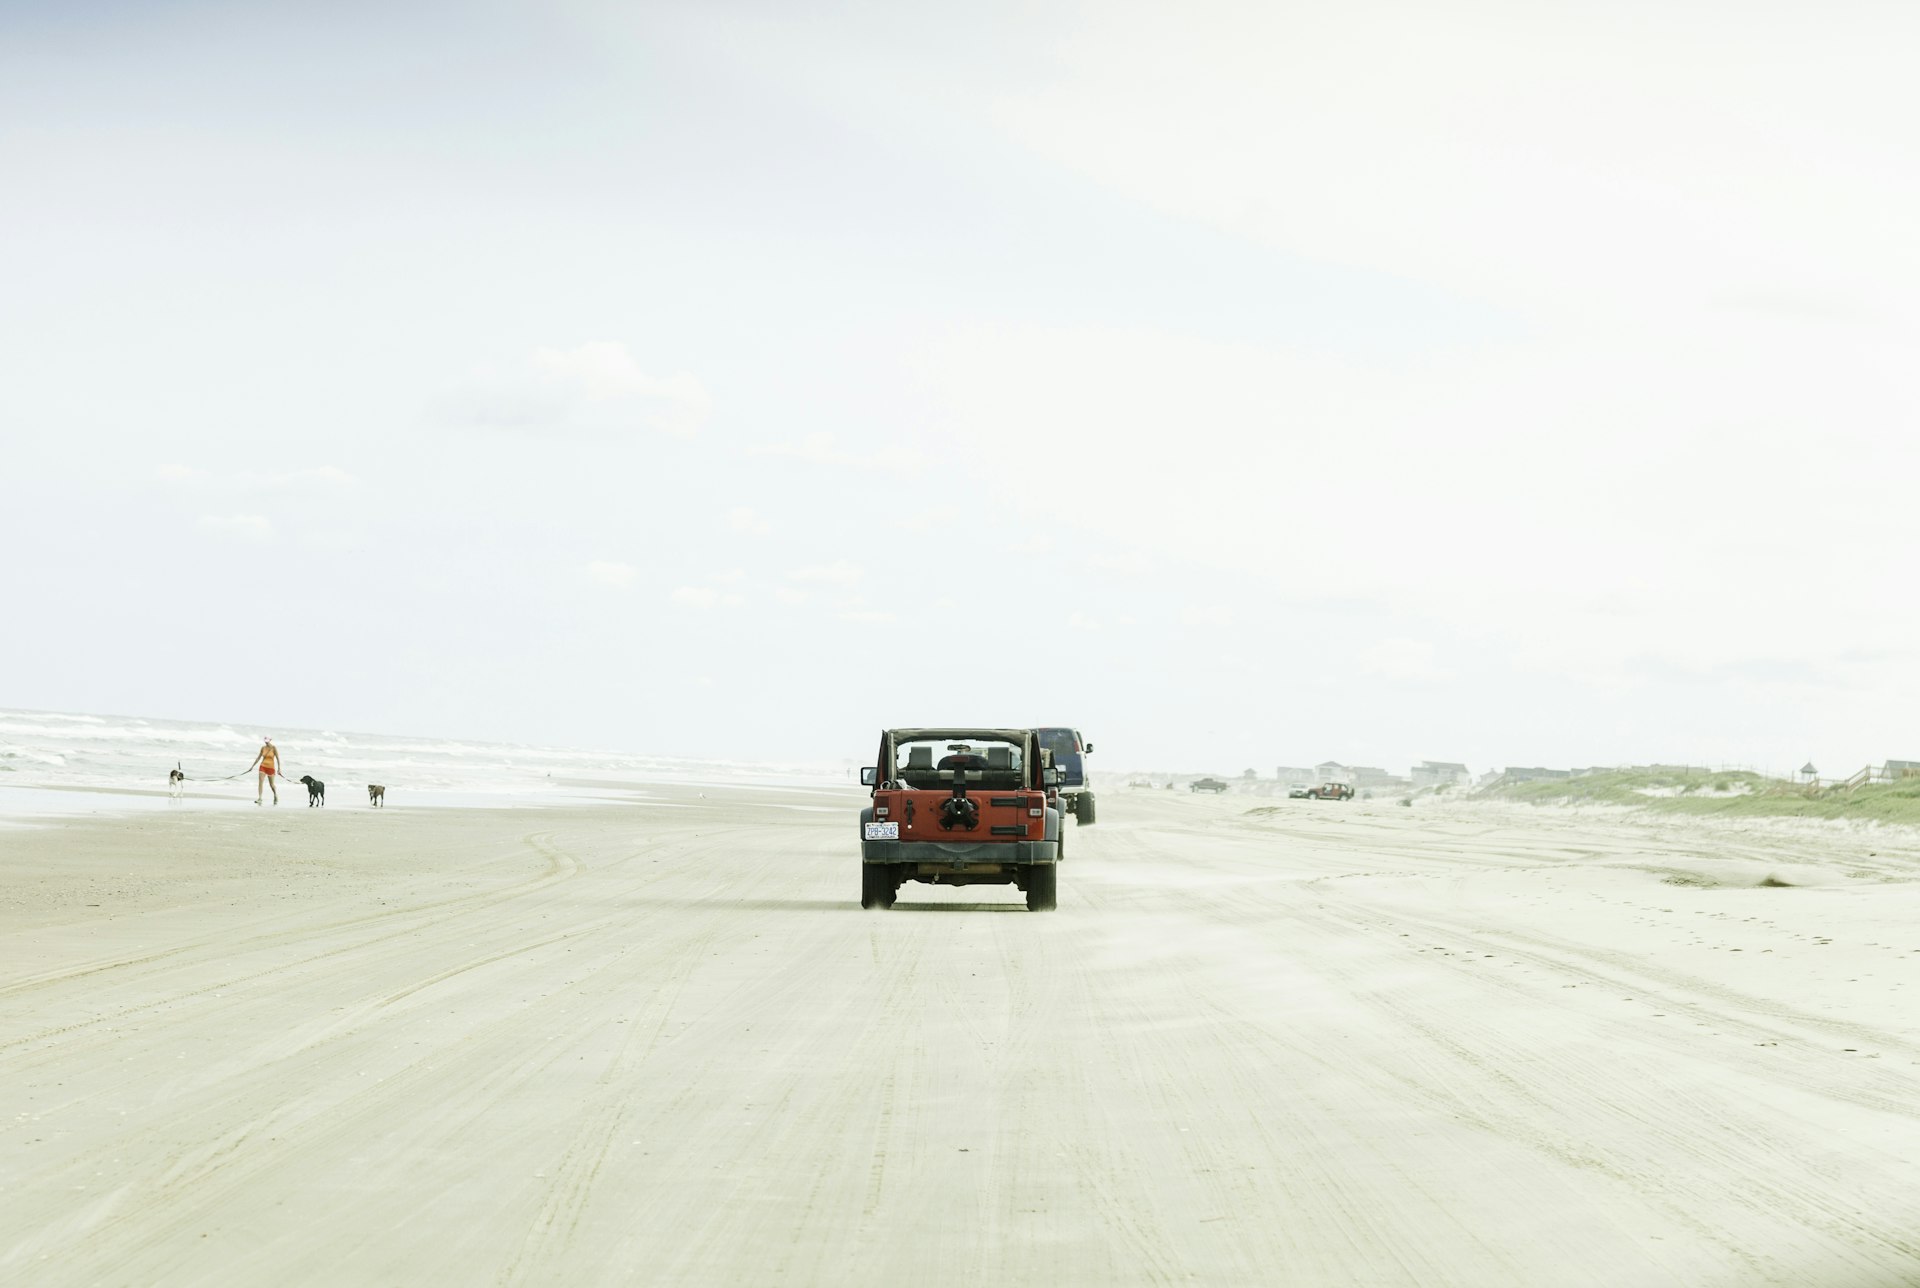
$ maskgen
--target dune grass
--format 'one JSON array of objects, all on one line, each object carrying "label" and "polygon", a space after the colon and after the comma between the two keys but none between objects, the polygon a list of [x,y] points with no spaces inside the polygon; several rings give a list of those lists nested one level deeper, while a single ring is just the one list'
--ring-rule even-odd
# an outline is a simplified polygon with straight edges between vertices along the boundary
[{"label": "dune grass", "polygon": [[1777,816],[1863,820],[1920,825],[1920,778],[1866,785],[1849,791],[1813,788],[1742,771],[1667,770],[1654,768],[1606,771],[1577,778],[1510,784],[1489,789],[1486,796],[1542,804],[1616,804],[1660,812],[1732,816]]}]

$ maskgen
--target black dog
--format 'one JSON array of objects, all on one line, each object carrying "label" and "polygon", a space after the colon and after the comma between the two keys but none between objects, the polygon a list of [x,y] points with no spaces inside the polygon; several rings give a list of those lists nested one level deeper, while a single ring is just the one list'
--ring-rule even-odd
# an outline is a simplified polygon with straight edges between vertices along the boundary
[{"label": "black dog", "polygon": [[309,794],[309,806],[324,806],[325,784],[308,775],[298,780],[307,787]]}]

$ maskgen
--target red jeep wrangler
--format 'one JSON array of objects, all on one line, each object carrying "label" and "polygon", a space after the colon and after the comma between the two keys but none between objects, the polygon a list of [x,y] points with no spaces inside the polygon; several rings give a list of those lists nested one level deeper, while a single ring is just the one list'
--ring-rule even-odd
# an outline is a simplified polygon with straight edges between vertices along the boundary
[{"label": "red jeep wrangler", "polygon": [[909,880],[939,885],[1012,884],[1024,891],[1029,911],[1050,911],[1056,907],[1056,873],[1062,850],[1060,771],[1052,766],[1032,729],[906,728],[883,732],[875,765],[861,769],[861,783],[872,788],[872,804],[861,811],[862,880],[861,903],[864,908],[891,908],[901,884]]}]

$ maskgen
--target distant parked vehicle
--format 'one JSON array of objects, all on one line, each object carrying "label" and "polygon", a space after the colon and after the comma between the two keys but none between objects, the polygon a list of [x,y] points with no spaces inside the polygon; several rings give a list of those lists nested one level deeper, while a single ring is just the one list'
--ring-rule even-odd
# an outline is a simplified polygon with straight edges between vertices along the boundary
[{"label": "distant parked vehicle", "polygon": [[1312,797],[1313,791],[1310,787],[1303,785],[1296,785],[1290,788],[1288,795],[1290,799],[1307,799]]},{"label": "distant parked vehicle", "polygon": [[1196,780],[1190,784],[1190,791],[1197,792],[1204,791],[1216,793],[1221,793],[1227,791],[1229,786],[1226,782],[1210,777]]},{"label": "distant parked vehicle", "polygon": [[1354,797],[1355,791],[1351,785],[1344,783],[1324,783],[1306,790],[1307,798],[1325,800],[1346,800]]}]

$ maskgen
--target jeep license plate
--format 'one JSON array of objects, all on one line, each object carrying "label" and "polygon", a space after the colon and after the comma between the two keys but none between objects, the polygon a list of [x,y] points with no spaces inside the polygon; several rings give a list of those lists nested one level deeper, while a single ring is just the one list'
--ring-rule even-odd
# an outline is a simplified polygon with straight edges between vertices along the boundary
[{"label": "jeep license plate", "polygon": [[864,840],[899,840],[899,824],[896,820],[886,822],[868,822],[864,824]]}]

